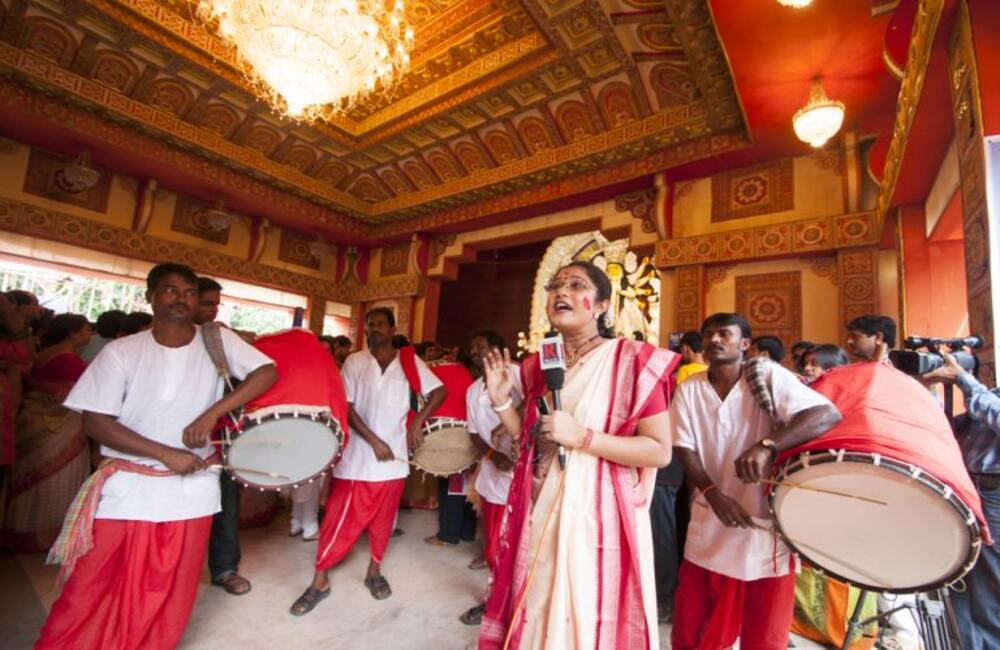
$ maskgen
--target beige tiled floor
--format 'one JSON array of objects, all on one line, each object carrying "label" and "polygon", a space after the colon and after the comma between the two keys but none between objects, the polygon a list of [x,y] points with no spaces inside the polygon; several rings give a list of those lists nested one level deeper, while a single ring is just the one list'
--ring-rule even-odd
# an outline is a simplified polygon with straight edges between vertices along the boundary
[{"label": "beige tiled floor", "polygon": [[[333,594],[304,618],[290,616],[287,609],[309,582],[316,543],[286,536],[287,514],[281,513],[268,527],[242,531],[243,559],[241,570],[254,584],[252,592],[236,598],[209,584],[207,570],[181,647],[244,650],[279,648],[360,648],[378,650],[462,649],[475,647],[478,629],[460,624],[457,615],[476,603],[485,588],[487,572],[468,570],[467,565],[479,551],[478,543],[446,549],[425,544],[422,539],[436,531],[436,512],[401,511],[399,523],[406,535],[392,540],[382,566],[394,592],[389,599],[375,602],[361,582],[368,559],[366,540],[362,539],[347,560],[331,572]],[[0,645],[6,650],[30,648],[47,611],[56,595],[54,567],[44,567],[42,555],[0,556]],[[669,626],[661,626],[661,648],[669,648]],[[797,650],[821,647],[796,639]]]}]

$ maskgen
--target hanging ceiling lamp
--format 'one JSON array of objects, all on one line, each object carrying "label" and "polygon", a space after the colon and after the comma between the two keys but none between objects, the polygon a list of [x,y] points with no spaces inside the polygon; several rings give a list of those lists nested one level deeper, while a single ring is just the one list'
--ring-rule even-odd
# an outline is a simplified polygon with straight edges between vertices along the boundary
[{"label": "hanging ceiling lamp", "polygon": [[819,77],[814,80],[807,104],[796,113],[793,118],[793,127],[798,138],[816,148],[820,148],[831,138],[837,134],[843,123],[845,111],[845,107],[842,102],[829,99],[826,95]]},{"label": "hanging ceiling lamp", "polygon": [[205,24],[214,25],[219,36],[236,51],[246,64],[245,73],[260,98],[277,112],[298,121],[313,121],[327,115],[347,112],[363,99],[374,93],[386,93],[408,68],[413,44],[413,29],[404,25],[404,0],[200,0],[196,14]]},{"label": "hanging ceiling lamp", "polygon": [[789,7],[798,8],[803,8],[811,4],[813,0],[777,0],[779,4]]}]

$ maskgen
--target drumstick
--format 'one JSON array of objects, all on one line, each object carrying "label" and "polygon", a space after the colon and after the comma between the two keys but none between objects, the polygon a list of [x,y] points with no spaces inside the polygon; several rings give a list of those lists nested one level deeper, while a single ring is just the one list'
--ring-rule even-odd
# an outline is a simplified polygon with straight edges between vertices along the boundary
[{"label": "drumstick", "polygon": [[211,469],[221,469],[234,470],[240,472],[262,475],[264,475],[274,479],[285,480],[291,480],[290,477],[283,475],[266,471],[228,465],[223,465],[212,465],[208,467]]},{"label": "drumstick", "polygon": [[787,482],[783,482],[769,479],[760,479],[763,483],[774,486],[782,486],[833,495],[856,499],[879,505],[885,506],[889,505],[887,502],[871,498],[818,487],[808,486],[803,484]]}]

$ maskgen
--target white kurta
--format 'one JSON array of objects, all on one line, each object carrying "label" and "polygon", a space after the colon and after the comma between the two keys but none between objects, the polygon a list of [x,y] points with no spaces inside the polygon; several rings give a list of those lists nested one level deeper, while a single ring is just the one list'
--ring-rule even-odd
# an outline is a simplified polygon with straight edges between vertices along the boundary
[{"label": "white kurta", "polygon": [[[183,448],[183,429],[221,398],[224,386],[209,356],[199,331],[188,345],[176,348],[159,345],[149,330],[109,342],[86,369],[64,402],[66,408],[115,416],[120,423],[142,436],[172,447]],[[217,471],[203,471],[184,476],[145,476],[130,472],[117,472],[104,484],[96,518],[160,522],[189,519],[210,515],[220,510],[219,476]],[[222,327],[221,332],[225,356],[233,376],[241,379],[257,368],[274,362],[230,330]],[[135,456],[102,445],[103,456],[125,459],[164,470],[164,465],[153,459]],[[191,451],[205,458],[211,456],[215,448],[207,446]]]},{"label": "white kurta", "polygon": [[[749,447],[772,433],[772,424],[769,417],[756,403],[746,382],[740,379],[723,401],[711,385],[706,372],[693,375],[679,386],[670,408],[673,445],[695,451],[718,490],[739,502],[761,528],[749,529],[726,526],[715,514],[705,497],[699,492],[694,499],[685,547],[685,559],[713,572],[745,581],[785,575],[789,572],[788,549],[775,537],[768,514],[764,486],[743,483],[736,475],[735,460]],[[766,378],[771,388],[779,420],[786,423],[799,412],[817,406],[831,404],[826,398],[804,385],[790,372],[777,364],[767,364]]]},{"label": "white kurta", "polygon": [[[351,436],[340,461],[334,469],[334,477],[343,479],[378,482],[404,478],[409,475],[408,449],[406,435],[406,417],[410,409],[409,386],[403,371],[398,354],[383,372],[374,356],[365,349],[349,355],[340,370],[344,385],[347,400],[368,427],[392,449],[396,460],[378,461],[370,444],[352,429]],[[415,358],[422,389],[425,395],[442,385],[441,381],[432,373],[421,359]]]},{"label": "white kurta", "polygon": [[[466,397],[468,432],[479,436],[490,448],[495,448],[492,441],[492,431],[501,424],[499,416],[494,410],[485,386],[485,379],[479,378],[468,388]],[[492,461],[484,457],[481,461],[475,484],[475,490],[486,501],[495,505],[505,505],[514,471],[500,471]],[[512,408],[516,408],[521,404],[523,391],[521,385],[519,367],[515,364],[510,364],[514,379],[514,386],[512,390]]]}]

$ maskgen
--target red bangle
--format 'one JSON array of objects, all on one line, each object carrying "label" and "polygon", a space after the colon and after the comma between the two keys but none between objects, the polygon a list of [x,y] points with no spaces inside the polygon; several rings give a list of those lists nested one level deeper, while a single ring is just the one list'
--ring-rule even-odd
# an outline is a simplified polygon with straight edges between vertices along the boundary
[{"label": "red bangle", "polygon": [[585,450],[589,448],[593,441],[595,435],[595,431],[591,428],[587,428],[586,434],[580,446],[580,450]]}]

